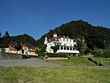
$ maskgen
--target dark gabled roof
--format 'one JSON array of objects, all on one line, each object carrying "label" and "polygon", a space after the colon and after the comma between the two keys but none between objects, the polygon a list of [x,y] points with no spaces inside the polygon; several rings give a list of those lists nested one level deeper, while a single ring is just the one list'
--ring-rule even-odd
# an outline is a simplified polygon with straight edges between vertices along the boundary
[{"label": "dark gabled roof", "polygon": [[28,48],[32,49],[36,47],[32,44],[28,44]]},{"label": "dark gabled roof", "polygon": [[13,46],[17,43],[11,41],[9,44],[9,45]]},{"label": "dark gabled roof", "polygon": [[[32,49],[36,47],[32,44],[22,43],[23,44],[21,45],[26,44],[29,49]],[[9,45],[13,46],[17,43],[11,41],[9,44]]]}]

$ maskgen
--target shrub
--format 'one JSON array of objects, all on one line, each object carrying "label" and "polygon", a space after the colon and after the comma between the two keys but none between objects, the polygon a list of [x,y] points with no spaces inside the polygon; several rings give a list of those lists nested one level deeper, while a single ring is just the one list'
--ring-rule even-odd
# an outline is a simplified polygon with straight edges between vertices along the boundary
[{"label": "shrub", "polygon": [[92,53],[94,55],[98,52],[93,50]]},{"label": "shrub", "polygon": [[110,58],[110,52],[105,51],[104,53],[98,52],[94,54],[95,57],[99,57]]},{"label": "shrub", "polygon": [[105,51],[103,54],[103,57],[106,58],[110,58],[110,52]]},{"label": "shrub", "polygon": [[86,48],[84,52],[84,54],[91,53],[92,53],[92,50],[88,48]]},{"label": "shrub", "polygon": [[103,57],[102,53],[101,52],[97,52],[93,55],[96,57]]}]

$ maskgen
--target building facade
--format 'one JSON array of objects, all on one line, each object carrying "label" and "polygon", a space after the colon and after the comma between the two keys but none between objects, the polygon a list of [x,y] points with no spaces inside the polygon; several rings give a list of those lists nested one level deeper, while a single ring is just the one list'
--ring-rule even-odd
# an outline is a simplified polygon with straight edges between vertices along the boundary
[{"label": "building facade", "polygon": [[59,45],[59,50],[58,48],[57,53],[67,53],[69,55],[74,56],[78,56],[79,51],[78,50],[77,51],[75,47],[77,44],[75,40],[70,38],[67,36],[58,36],[56,35],[58,34],[54,33],[52,38],[48,39],[47,38],[46,36],[45,39],[44,44],[46,44],[47,45],[46,50],[46,52],[50,53],[54,53],[53,49],[50,47],[57,45]]},{"label": "building facade", "polygon": [[17,51],[18,50],[14,47],[16,43],[15,42],[11,42],[8,44],[8,48],[5,48],[5,52],[10,53],[14,53],[26,55],[37,55],[36,52],[36,47],[35,46],[31,44],[23,43],[21,44],[22,48],[21,50]]}]

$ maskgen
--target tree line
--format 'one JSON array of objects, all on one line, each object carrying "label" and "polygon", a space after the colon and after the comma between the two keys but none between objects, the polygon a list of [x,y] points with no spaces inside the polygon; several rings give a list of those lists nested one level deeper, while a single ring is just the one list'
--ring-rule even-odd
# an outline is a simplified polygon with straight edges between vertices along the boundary
[{"label": "tree line", "polygon": [[25,43],[32,44],[35,46],[36,46],[36,42],[37,43],[35,39],[27,34],[20,35],[14,36],[10,36],[7,30],[3,36],[0,31],[0,48],[6,48],[11,41],[17,43],[17,42],[21,43]]}]

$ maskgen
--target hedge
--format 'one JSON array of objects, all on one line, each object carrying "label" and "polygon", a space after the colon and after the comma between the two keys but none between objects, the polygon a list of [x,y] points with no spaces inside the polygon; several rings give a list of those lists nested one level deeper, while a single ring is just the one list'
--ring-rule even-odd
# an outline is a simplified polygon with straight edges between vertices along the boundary
[{"label": "hedge", "polygon": [[67,57],[67,54],[65,53],[47,53],[45,54],[49,56],[47,57]]}]

